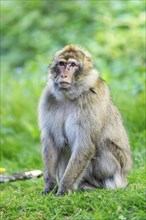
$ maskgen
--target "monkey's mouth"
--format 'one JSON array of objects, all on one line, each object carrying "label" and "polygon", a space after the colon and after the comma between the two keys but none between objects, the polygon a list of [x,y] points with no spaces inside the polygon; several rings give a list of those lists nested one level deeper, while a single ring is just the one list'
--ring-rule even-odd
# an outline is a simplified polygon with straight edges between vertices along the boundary
[{"label": "monkey's mouth", "polygon": [[60,82],[59,84],[59,88],[61,88],[65,89],[71,87],[71,83],[65,82]]}]

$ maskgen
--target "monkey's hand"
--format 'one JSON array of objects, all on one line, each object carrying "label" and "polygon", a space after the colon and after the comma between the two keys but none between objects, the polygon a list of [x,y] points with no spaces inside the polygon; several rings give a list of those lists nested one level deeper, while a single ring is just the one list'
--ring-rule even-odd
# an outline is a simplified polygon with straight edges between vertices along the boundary
[{"label": "monkey's hand", "polygon": [[58,191],[56,195],[57,196],[61,196],[65,194],[67,192],[63,191]]},{"label": "monkey's hand", "polygon": [[56,196],[61,196],[72,192],[73,190],[74,192],[73,182],[70,180],[72,180],[72,176],[70,177],[69,175],[69,177],[65,175],[65,178],[63,177],[59,185],[59,186]]},{"label": "monkey's hand", "polygon": [[72,186],[71,188],[70,184],[65,183],[61,183],[57,192],[56,196],[61,196],[71,192],[72,190],[73,192]]}]

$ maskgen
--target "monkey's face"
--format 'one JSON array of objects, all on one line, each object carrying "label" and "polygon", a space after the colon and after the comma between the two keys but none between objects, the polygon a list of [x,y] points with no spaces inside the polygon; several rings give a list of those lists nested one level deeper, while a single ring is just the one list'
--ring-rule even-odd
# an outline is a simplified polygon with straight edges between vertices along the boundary
[{"label": "monkey's face", "polygon": [[96,77],[93,76],[92,70],[93,68],[91,56],[87,51],[83,50],[77,46],[73,45],[69,45],[67,46],[61,50],[55,53],[54,57],[53,62],[50,68],[49,75],[51,81],[57,90],[62,90],[64,95],[64,90],[67,96],[68,93],[69,98],[76,97],[89,87],[92,87]]},{"label": "monkey's face", "polygon": [[82,68],[82,64],[77,60],[73,58],[69,58],[67,59],[59,58],[55,63],[54,67],[53,68],[53,72],[56,73],[52,75],[54,75],[54,80],[55,86],[56,86],[60,89],[68,89],[72,87],[76,83],[78,76],[81,72]]}]

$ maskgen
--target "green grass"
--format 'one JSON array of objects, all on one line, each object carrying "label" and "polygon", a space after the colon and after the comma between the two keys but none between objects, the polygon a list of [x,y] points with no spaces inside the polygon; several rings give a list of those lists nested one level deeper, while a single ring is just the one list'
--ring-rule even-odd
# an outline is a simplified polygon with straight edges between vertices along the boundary
[{"label": "green grass", "polygon": [[1,219],[12,219],[32,219],[36,220],[40,219],[49,219],[62,220],[66,219],[75,220],[101,220],[105,219],[110,220],[116,219],[123,220],[129,219],[134,220],[142,220],[146,219],[145,212],[145,195],[144,191],[145,187],[144,170],[145,169],[141,168],[133,171],[129,177],[130,184],[126,189],[120,190],[101,190],[81,192],[77,192],[61,197],[57,197],[52,193],[46,196],[42,196],[40,193],[43,187],[43,182],[42,178],[40,179],[30,180],[12,183],[7,183],[0,187],[2,191],[1,194]]}]

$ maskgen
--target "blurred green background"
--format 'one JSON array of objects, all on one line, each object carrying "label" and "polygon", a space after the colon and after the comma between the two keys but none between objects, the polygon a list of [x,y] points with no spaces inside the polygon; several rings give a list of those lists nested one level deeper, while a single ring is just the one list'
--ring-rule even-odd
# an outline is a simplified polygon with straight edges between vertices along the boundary
[{"label": "blurred green background", "polygon": [[53,53],[67,44],[77,44],[89,50],[93,56],[94,64],[102,76],[109,86],[114,102],[118,107],[122,114],[127,131],[130,139],[134,160],[134,168],[139,168],[144,166],[144,131],[145,127],[144,122],[144,84],[145,40],[144,36],[145,22],[144,7],[145,1],[133,0],[111,0],[107,1],[71,0],[52,1],[38,0],[29,1],[1,0],[1,86],[1,166],[5,168],[8,173],[16,172],[31,169],[42,169],[41,149],[37,117],[37,109],[39,98],[47,78],[47,68],[51,60]]}]

